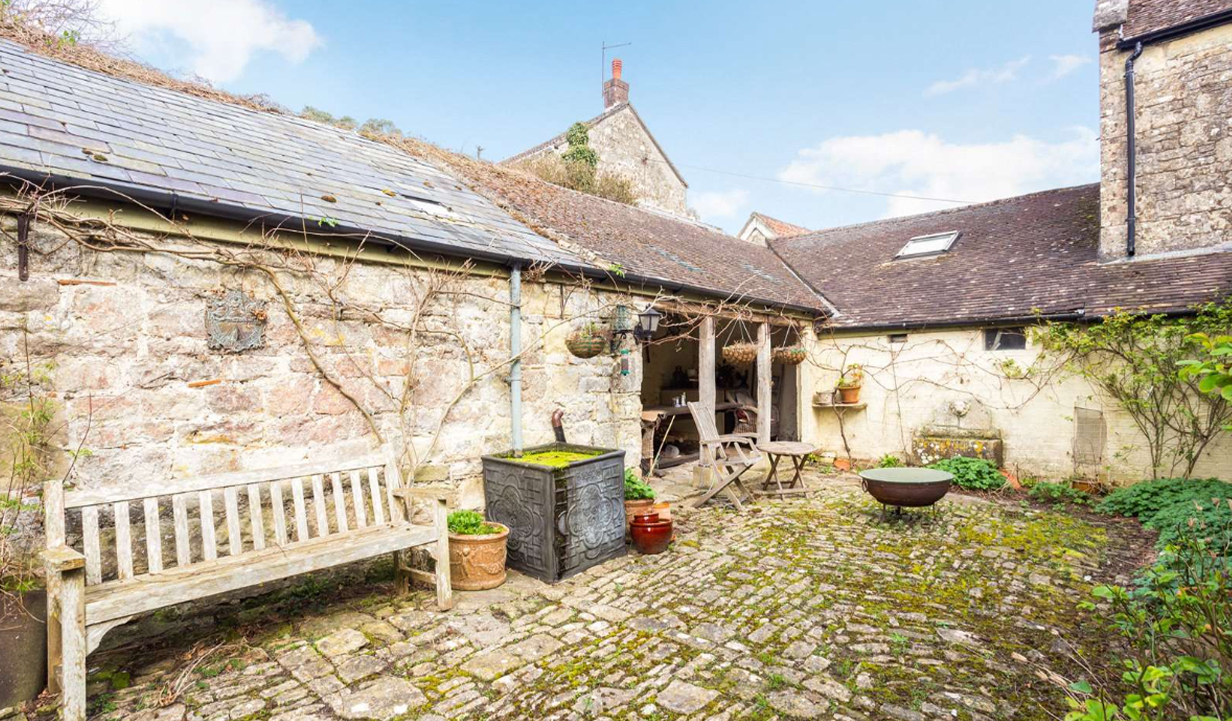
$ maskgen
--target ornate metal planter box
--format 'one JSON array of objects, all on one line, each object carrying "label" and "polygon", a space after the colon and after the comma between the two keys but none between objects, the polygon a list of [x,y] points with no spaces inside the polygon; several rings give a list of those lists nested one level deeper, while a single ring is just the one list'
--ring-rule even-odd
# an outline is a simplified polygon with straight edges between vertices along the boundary
[{"label": "ornate metal planter box", "polygon": [[625,554],[624,459],[624,451],[557,443],[525,449],[524,455],[557,451],[596,454],[585,459],[557,467],[513,460],[512,451],[482,457],[487,518],[510,527],[508,542],[508,566],[550,583],[566,578],[602,562]]}]

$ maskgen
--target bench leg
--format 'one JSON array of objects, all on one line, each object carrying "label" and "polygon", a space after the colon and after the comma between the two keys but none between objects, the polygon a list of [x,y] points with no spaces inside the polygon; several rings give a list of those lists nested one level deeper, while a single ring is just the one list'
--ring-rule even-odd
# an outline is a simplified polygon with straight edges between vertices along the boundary
[{"label": "bench leg", "polygon": [[434,549],[437,608],[442,611],[452,609],[453,603],[450,568],[449,535],[447,517],[448,513],[447,502],[444,498],[437,500],[433,508],[434,526],[438,537]]},{"label": "bench leg", "polygon": [[394,583],[396,596],[405,596],[411,591],[411,575],[407,566],[408,559],[406,551],[397,551],[393,553],[393,559],[395,566],[395,574]]},{"label": "bench leg", "polygon": [[87,646],[84,595],[85,575],[84,568],[63,573],[60,583],[58,609],[59,613],[60,683],[62,691],[62,721],[86,721],[86,668]]}]

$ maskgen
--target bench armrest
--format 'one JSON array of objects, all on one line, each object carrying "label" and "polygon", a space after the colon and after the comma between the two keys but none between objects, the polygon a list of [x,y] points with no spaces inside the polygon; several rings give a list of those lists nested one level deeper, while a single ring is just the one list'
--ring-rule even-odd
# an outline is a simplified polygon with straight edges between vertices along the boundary
[{"label": "bench armrest", "polygon": [[398,488],[393,490],[393,495],[405,501],[417,499],[424,500],[436,500],[448,502],[454,496],[454,490],[449,488],[428,486],[409,486]]},{"label": "bench armrest", "polygon": [[749,435],[745,434],[729,434],[719,436],[716,440],[721,443],[740,443],[747,444],[751,446],[755,445],[756,434]]},{"label": "bench armrest", "polygon": [[66,545],[60,545],[45,549],[42,554],[45,565],[49,572],[60,573],[83,568],[85,564],[85,556],[79,552]]}]

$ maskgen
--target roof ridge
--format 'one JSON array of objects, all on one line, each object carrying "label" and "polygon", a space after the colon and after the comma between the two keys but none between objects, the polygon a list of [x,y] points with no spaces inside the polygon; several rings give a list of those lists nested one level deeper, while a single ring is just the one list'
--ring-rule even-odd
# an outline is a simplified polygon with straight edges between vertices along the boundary
[{"label": "roof ridge", "polygon": [[877,225],[903,223],[985,208],[1049,194],[1085,189],[1100,186],[1098,182],[1069,186],[1065,186],[975,203],[963,205],[958,207],[862,222],[813,230],[797,236],[774,239],[770,242],[783,243],[814,238],[835,232],[857,229]]}]

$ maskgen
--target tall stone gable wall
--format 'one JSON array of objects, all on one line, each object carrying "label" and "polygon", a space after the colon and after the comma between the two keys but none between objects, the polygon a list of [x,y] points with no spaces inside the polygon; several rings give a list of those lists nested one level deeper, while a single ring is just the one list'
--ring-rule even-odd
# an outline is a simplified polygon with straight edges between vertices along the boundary
[{"label": "tall stone gable wall", "polygon": [[[261,275],[157,253],[86,253],[44,224],[35,223],[30,281],[17,280],[14,218],[2,217],[0,249],[0,373],[17,373],[27,341],[33,362],[52,367],[50,386],[67,426],[61,436],[66,448],[87,448],[74,475],[80,486],[120,486],[164,479],[173,488],[176,480],[202,474],[263,467],[370,451],[378,444],[361,414],[314,369],[279,298]],[[482,506],[480,455],[511,447],[510,400],[507,368],[489,374],[461,398],[442,425],[443,411],[466,384],[468,363],[458,343],[444,336],[424,338],[419,345],[414,416],[402,424],[392,403],[378,392],[374,382],[398,392],[406,383],[409,354],[407,333],[351,315],[339,320],[319,283],[284,273],[283,278],[325,367],[371,411],[389,442],[413,444],[422,454],[440,426],[439,448],[420,470],[420,480],[455,486],[465,507]],[[617,301],[616,295],[544,282],[524,283],[524,432],[527,445],[551,441],[550,413],[562,407],[570,441],[625,449],[627,465],[637,466],[640,447],[640,355],[631,353],[632,373],[623,377],[612,355],[581,361],[563,347],[573,318]],[[509,314],[508,299],[508,279],[467,276],[458,287],[474,295],[459,295],[430,311],[448,319],[433,325],[457,328],[474,351],[477,372],[508,358]],[[204,318],[207,302],[225,289],[239,289],[267,302],[266,346],[234,355],[207,348]],[[356,262],[339,292],[358,305],[406,323],[412,315],[409,286],[426,271],[406,271],[383,263]],[[317,264],[327,272],[335,261],[322,258]]]},{"label": "tall stone gable wall", "polygon": [[[1137,187],[1138,191],[1136,255],[1142,255],[1215,246],[1232,241],[1232,95],[1232,23],[1146,48],[1135,66]],[[1129,52],[1117,50],[1115,30],[1101,34],[1101,142],[1102,162],[1100,259],[1125,258],[1127,205],[1126,134],[1124,68]]]}]

